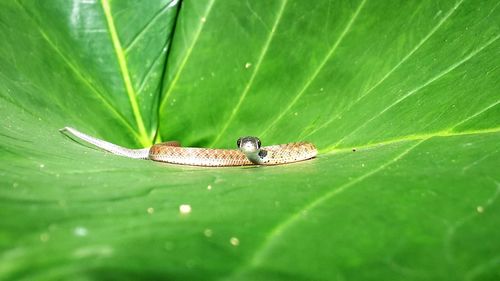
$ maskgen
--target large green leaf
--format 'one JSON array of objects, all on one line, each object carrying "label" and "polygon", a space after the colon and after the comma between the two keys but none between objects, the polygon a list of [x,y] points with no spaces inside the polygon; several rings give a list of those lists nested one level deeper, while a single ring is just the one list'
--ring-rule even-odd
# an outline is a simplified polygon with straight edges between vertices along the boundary
[{"label": "large green leaf", "polygon": [[[498,1],[337,1],[221,1],[211,0],[159,1],[25,1],[0,2],[0,141],[0,280],[100,279],[237,280],[495,280],[500,278],[499,208],[500,78],[500,6]],[[88,148],[63,137],[57,129],[69,125],[103,139],[129,147],[146,147],[156,140],[178,139],[185,145],[232,147],[240,135],[259,135],[265,144],[312,140],[321,151],[317,159],[285,166],[232,168],[198,168],[122,158]],[[186,215],[179,210],[185,203],[193,209]]]}]

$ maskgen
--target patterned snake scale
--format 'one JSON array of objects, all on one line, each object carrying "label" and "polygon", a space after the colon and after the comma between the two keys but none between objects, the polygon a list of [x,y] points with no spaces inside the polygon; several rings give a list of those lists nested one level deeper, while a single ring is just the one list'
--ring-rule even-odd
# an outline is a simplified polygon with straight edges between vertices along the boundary
[{"label": "patterned snake scale", "polygon": [[93,137],[85,134],[73,128],[65,127],[59,131],[66,133],[67,131],[79,139],[94,145],[104,150],[114,154],[137,159],[150,159],[156,161],[178,164],[200,166],[221,167],[225,166],[264,165],[277,165],[301,161],[313,158],[317,155],[317,149],[313,144],[306,142],[298,142],[260,147],[259,158],[258,163],[252,162],[243,152],[238,149],[217,149],[186,147],[180,147],[179,142],[167,142],[153,145],[151,148],[135,149],[128,149]]}]

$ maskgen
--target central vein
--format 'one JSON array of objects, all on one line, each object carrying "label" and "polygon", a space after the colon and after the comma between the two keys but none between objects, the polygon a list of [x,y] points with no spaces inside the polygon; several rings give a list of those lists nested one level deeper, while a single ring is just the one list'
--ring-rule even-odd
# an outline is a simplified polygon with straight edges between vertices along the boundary
[{"label": "central vein", "polygon": [[121,74],[125,85],[126,90],[133,112],[135,119],[139,132],[140,138],[139,140],[143,146],[147,147],[151,145],[151,140],[150,140],[146,131],[142,117],[137,101],[136,97],[136,93],[132,84],[129,71],[128,69],[124,51],[121,45],[114,22],[111,12],[111,9],[108,0],[101,0],[101,3],[105,16],[115,52],[117,57],[120,69]]}]

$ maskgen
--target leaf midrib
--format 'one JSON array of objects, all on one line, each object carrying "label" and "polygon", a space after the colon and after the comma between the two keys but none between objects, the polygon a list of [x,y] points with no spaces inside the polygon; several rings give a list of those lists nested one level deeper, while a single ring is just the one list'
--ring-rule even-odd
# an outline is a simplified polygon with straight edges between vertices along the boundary
[{"label": "leaf midrib", "polygon": [[369,149],[382,146],[404,142],[412,141],[416,141],[436,137],[448,137],[470,135],[478,135],[485,134],[496,133],[500,132],[500,126],[495,128],[484,129],[478,130],[472,130],[460,132],[455,132],[447,130],[437,132],[428,134],[424,134],[408,135],[378,142],[374,143],[355,145],[350,147],[342,148],[330,147],[323,149],[319,150],[319,154],[332,154],[345,152],[355,150],[365,149]]},{"label": "leaf midrib", "polygon": [[133,113],[139,132],[140,137],[139,139],[141,143],[145,148],[151,146],[152,142],[147,133],[145,127],[143,119],[139,107],[137,100],[137,95],[131,81],[130,72],[129,72],[124,50],[121,45],[121,43],[116,29],[108,0],[101,0],[101,4],[106,20],[108,28],[109,33],[111,37],[113,48],[117,57],[120,69],[120,72],[124,81],[125,86],[127,95],[132,108]]},{"label": "leaf midrib", "polygon": [[120,112],[119,113],[116,109],[94,85],[87,79],[84,76],[73,63],[72,61],[68,59],[52,40],[50,38],[46,32],[42,29],[40,24],[36,21],[32,14],[19,2],[15,0],[15,2],[29,17],[32,21],[36,23],[37,29],[41,36],[56,53],[60,57],[73,72],[91,91],[96,97],[102,101],[106,107],[110,109],[113,114],[117,116],[117,117],[133,134],[135,136],[139,139],[140,137],[137,132]]}]

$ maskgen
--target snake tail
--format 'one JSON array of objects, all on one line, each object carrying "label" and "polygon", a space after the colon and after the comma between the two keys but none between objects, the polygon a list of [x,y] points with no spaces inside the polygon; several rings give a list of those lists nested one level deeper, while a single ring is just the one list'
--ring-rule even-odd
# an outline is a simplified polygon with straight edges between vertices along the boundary
[{"label": "snake tail", "polygon": [[64,133],[70,137],[72,136],[77,138],[77,141],[82,140],[95,146],[101,149],[109,152],[114,154],[130,158],[139,159],[149,159],[149,152],[150,148],[136,149],[131,149],[127,148],[90,136],[70,127],[65,127],[59,130]]}]

